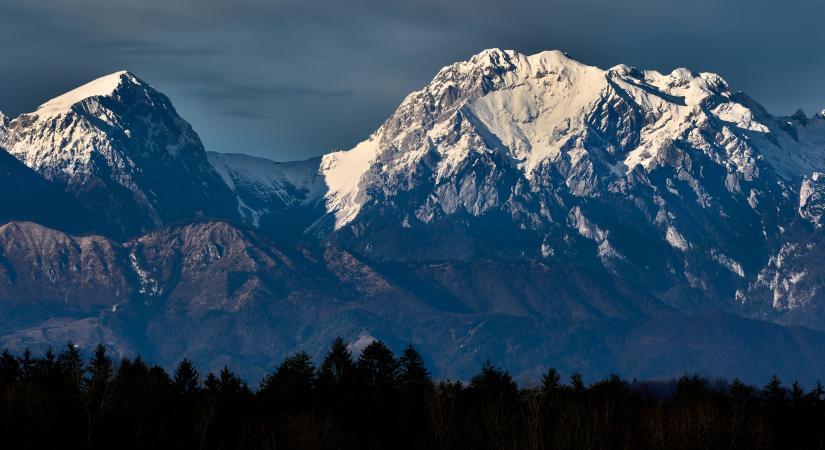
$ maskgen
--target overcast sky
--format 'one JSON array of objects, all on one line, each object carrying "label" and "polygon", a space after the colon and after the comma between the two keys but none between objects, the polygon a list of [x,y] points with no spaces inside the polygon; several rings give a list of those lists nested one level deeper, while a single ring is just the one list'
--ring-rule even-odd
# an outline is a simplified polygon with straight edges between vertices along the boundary
[{"label": "overcast sky", "polygon": [[561,0],[413,0],[314,0],[0,0],[0,110],[11,116],[33,110],[42,102],[96,77],[126,68],[169,96],[183,117],[191,122],[209,150],[247,153],[283,160],[300,159],[351,146],[370,135],[409,92],[425,85],[443,65],[466,58],[485,48],[497,47],[531,53],[546,49],[561,49],[582,62],[606,68],[619,63],[668,72],[678,66],[721,73],[735,89],[745,91],[776,114],[789,114],[801,106],[809,115],[825,107],[825,0]]}]

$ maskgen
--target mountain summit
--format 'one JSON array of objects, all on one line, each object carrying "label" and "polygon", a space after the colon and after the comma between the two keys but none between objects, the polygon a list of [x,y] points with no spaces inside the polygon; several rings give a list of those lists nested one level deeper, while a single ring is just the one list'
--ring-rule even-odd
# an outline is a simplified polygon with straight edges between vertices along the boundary
[{"label": "mountain summit", "polygon": [[[436,197],[414,206],[420,219],[465,208],[475,216],[508,200],[496,197],[500,192],[474,183],[478,190],[464,183],[463,169],[497,164],[496,172],[509,171],[536,191],[549,191],[558,180],[567,185],[567,192],[580,197],[592,196],[640,166],[646,173],[675,162],[669,161],[689,148],[736,178],[748,181],[758,175],[760,165],[770,164],[770,170],[785,180],[795,180],[825,167],[825,155],[821,152],[822,134],[800,133],[800,126],[772,116],[746,96],[732,91],[726,81],[716,74],[677,69],[668,74],[638,70],[622,64],[607,70],[584,65],[555,50],[529,56],[492,48],[441,70],[427,87],[410,95],[370,139],[350,150],[326,155],[321,165],[329,186],[327,206],[336,216],[336,229],[351,221],[373,197],[420,189],[421,182],[429,185],[421,192],[434,192]],[[456,189],[454,199],[447,198]]]},{"label": "mountain summit", "polygon": [[133,75],[126,71],[120,71],[99,78],[48,101],[39,107],[33,114],[38,116],[38,118],[45,119],[68,113],[77,105],[92,97],[110,97],[114,95],[116,90],[120,89],[125,84],[139,86],[143,84]]},{"label": "mountain summit", "polygon": [[188,123],[179,117],[168,98],[129,72],[121,71],[100,78],[44,103],[34,112],[22,115],[10,121],[0,144],[25,164],[51,181],[61,185],[90,209],[107,211],[108,227],[117,234],[129,234],[150,229],[164,223],[200,216],[235,217],[237,205],[229,190],[208,162],[201,141]]}]

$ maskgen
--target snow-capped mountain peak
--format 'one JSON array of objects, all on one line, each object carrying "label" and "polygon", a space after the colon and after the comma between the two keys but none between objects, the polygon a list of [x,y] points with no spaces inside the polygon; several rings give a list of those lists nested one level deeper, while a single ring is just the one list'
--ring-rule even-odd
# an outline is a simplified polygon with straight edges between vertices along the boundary
[{"label": "snow-capped mountain peak", "polygon": [[40,119],[45,119],[60,115],[69,112],[74,105],[83,101],[91,97],[110,96],[121,86],[125,83],[136,85],[143,84],[140,80],[128,71],[123,70],[99,78],[94,80],[57,97],[50,100],[40,106],[33,114],[38,115]]},{"label": "snow-capped mountain peak", "polygon": [[[619,65],[607,70],[577,62],[561,51],[547,51],[528,56],[510,50],[488,49],[462,62],[443,67],[426,87],[407,96],[392,116],[367,140],[350,150],[328,154],[323,159],[321,169],[328,181],[327,205],[336,216],[336,228],[349,223],[376,192],[388,193],[413,189],[423,182],[412,175],[433,170],[430,181],[437,185],[457,177],[462,168],[479,158],[501,158],[534,185],[550,165],[559,167],[576,195],[593,195],[596,184],[607,184],[626,175],[638,164],[645,170],[666,163],[671,150],[683,144],[699,150],[749,180],[758,175],[757,160],[783,160],[782,139],[791,139],[787,132],[778,129],[776,120],[755,103],[742,100],[721,76],[711,73],[695,73],[683,67],[666,74]],[[777,165],[778,174],[790,179],[799,177],[812,165],[825,165],[825,159],[806,149]]]},{"label": "snow-capped mountain peak", "polygon": [[33,112],[21,115],[10,122],[0,143],[11,154],[49,180],[56,182],[87,202],[87,206],[107,211],[116,228],[125,233],[144,230],[166,222],[199,215],[237,217],[236,204],[230,191],[208,162],[201,141],[190,125],[178,115],[170,100],[130,72],[120,71],[97,79],[46,102]]}]

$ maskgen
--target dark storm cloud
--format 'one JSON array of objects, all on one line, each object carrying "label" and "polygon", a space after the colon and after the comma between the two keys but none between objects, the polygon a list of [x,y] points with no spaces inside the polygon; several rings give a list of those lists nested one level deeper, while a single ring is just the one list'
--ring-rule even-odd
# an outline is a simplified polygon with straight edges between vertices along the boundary
[{"label": "dark storm cloud", "polygon": [[93,51],[104,51],[114,55],[125,57],[148,58],[178,58],[212,56],[219,55],[219,51],[213,48],[183,48],[171,46],[167,44],[154,41],[135,39],[114,39],[110,40],[89,43],[88,48]]},{"label": "dark storm cloud", "polygon": [[299,158],[350,146],[369,135],[409,92],[426,84],[440,67],[490,47],[512,48],[526,53],[559,48],[586,63],[606,67],[621,63],[667,71],[679,66],[721,73],[735,88],[746,91],[776,113],[788,113],[801,106],[811,113],[825,107],[825,3],[820,0],[697,0],[690,2],[671,0],[518,0],[507,2],[488,0],[349,1],[161,0],[0,0],[0,41],[5,43],[0,61],[0,109],[13,114],[33,109],[43,101],[100,74],[127,68],[171,97],[180,113],[192,123],[210,149],[221,151],[243,151],[279,159]]},{"label": "dark storm cloud", "polygon": [[205,102],[210,102],[216,105],[224,105],[221,114],[235,118],[256,119],[273,118],[272,108],[267,107],[261,108],[261,104],[270,104],[290,99],[303,100],[309,102],[327,99],[336,99],[353,95],[353,91],[345,90],[326,90],[300,86],[247,85],[216,83],[185,91]]},{"label": "dark storm cloud", "polygon": [[206,100],[237,101],[254,101],[262,99],[269,100],[278,100],[288,98],[296,98],[312,97],[324,99],[325,98],[331,98],[344,97],[352,95],[353,91],[341,90],[325,90],[307,87],[295,86],[240,85],[227,84],[190,90],[190,92]]}]

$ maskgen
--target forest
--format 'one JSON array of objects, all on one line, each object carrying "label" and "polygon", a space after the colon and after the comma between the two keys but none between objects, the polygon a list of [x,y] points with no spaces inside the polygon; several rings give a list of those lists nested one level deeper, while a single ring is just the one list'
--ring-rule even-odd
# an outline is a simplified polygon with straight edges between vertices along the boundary
[{"label": "forest", "polygon": [[775,376],[759,388],[738,381],[708,380],[692,374],[668,382],[646,383],[624,380],[615,375],[587,386],[579,373],[564,379],[550,367],[537,385],[519,387],[508,372],[488,362],[468,381],[434,380],[420,353],[410,346],[398,356],[383,342],[373,341],[355,358],[344,340],[337,338],[318,366],[304,351],[287,357],[253,389],[228,367],[202,377],[191,361],[183,359],[172,374],[139,358],[115,360],[101,344],[85,359],[79,348],[69,343],[62,351],[33,356],[28,350],[17,356],[5,350],[0,357],[0,449],[448,449],[819,449],[825,447],[825,388],[820,384],[807,391],[796,382],[787,387]]}]

